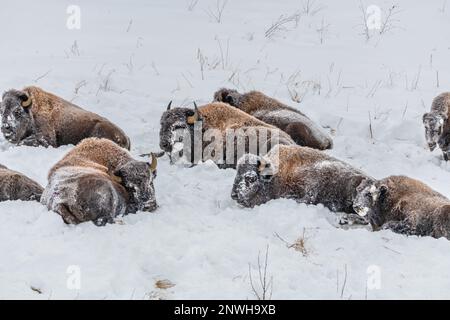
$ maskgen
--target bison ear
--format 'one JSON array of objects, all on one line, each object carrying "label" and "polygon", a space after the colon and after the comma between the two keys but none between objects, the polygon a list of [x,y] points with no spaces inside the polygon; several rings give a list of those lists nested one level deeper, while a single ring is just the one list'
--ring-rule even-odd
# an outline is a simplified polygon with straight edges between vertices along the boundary
[{"label": "bison ear", "polygon": [[194,100],[193,105],[194,103],[194,111],[193,115],[187,117],[187,123],[191,125],[192,125],[197,121],[201,121],[201,119],[200,114],[199,114],[197,105]]},{"label": "bison ear", "polygon": [[113,174],[113,178],[116,182],[121,181],[118,183],[121,183],[124,175],[124,171],[123,171],[122,167],[120,167],[114,171]]}]

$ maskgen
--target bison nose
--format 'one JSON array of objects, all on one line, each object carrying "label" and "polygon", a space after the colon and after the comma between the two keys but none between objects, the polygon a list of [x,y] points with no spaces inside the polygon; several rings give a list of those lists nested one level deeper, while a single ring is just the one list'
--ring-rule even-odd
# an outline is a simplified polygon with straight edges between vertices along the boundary
[{"label": "bison nose", "polygon": [[157,209],[158,207],[158,205],[156,201],[150,201],[146,203],[145,203],[142,209],[142,211],[149,212],[151,212]]},{"label": "bison nose", "polygon": [[432,152],[435,148],[436,146],[436,143],[428,143],[429,148]]},{"label": "bison nose", "polygon": [[160,146],[162,150],[167,151],[165,152],[170,152],[171,147],[170,143],[166,142],[161,142]]},{"label": "bison nose", "polygon": [[233,191],[232,190],[231,197],[233,200],[238,200],[238,196],[237,192]]}]

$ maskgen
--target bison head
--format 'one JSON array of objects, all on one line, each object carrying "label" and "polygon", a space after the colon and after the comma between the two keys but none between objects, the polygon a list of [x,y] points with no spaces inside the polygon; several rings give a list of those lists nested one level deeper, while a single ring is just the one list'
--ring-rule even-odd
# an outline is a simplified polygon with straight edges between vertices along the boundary
[{"label": "bison head", "polygon": [[169,103],[167,109],[163,114],[160,121],[160,148],[169,154],[172,161],[174,156],[179,157],[183,156],[187,157],[189,161],[192,160],[190,156],[184,153],[184,151],[192,151],[194,140],[194,125],[197,121],[201,121],[201,117],[194,102],[195,109],[183,108],[175,108],[171,109],[171,103]]},{"label": "bison head", "polygon": [[156,168],[157,162],[156,158],[153,154],[151,163],[143,161],[132,160],[119,167],[113,174],[121,179],[121,183],[126,189],[130,196],[128,210],[131,213],[138,211],[154,211],[157,207],[153,182],[156,176]]},{"label": "bison head", "polygon": [[370,179],[364,179],[356,189],[356,195],[353,201],[353,208],[357,214],[368,219],[370,223],[375,230],[382,226],[385,221],[385,218],[382,213],[381,208],[381,204],[383,200],[386,196],[387,190],[387,186],[379,183],[374,180]]},{"label": "bison head", "polygon": [[28,136],[33,132],[34,124],[33,118],[30,111],[32,106],[32,101],[30,96],[26,92],[17,90],[9,90],[3,94],[0,111],[2,118],[2,123],[1,130],[5,138],[9,141],[16,144]]},{"label": "bison head", "polygon": [[432,152],[434,150],[442,134],[445,120],[441,115],[433,113],[425,113],[423,116],[423,123],[425,127],[425,134],[428,145]]},{"label": "bison head", "polygon": [[272,192],[273,188],[273,172],[270,163],[266,162],[262,157],[250,154],[246,154],[238,160],[237,173],[234,182],[231,195],[232,199],[236,200],[239,204],[245,207],[253,207],[264,203],[276,197]]},{"label": "bison head", "polygon": [[222,88],[215,92],[214,97],[214,101],[216,101],[226,103],[232,106],[239,108],[240,100],[242,95],[237,91],[233,89]]}]

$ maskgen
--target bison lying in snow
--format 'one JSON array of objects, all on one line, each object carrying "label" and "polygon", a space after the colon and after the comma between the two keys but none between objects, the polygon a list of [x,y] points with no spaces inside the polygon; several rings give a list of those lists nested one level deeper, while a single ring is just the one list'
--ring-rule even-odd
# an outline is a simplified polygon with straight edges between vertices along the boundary
[{"label": "bison lying in snow", "polygon": [[128,151],[107,139],[90,138],[84,140],[68,153],[57,163],[51,169],[48,176],[48,184],[42,196],[41,202],[49,209],[59,213],[65,222],[75,224],[86,221],[92,221],[99,226],[109,222],[113,222],[114,217],[122,214],[133,213],[137,211],[154,211],[157,207],[153,182],[156,175],[156,160],[154,156],[151,163],[133,159]]},{"label": "bison lying in snow", "polygon": [[121,129],[106,119],[94,113],[85,110],[63,99],[36,87],[31,86],[20,90],[9,90],[3,94],[1,106],[2,125],[1,130],[6,139],[14,144],[32,146],[49,146],[58,147],[62,145],[75,144],[86,138],[91,137],[107,138],[128,149],[130,145],[129,139]]},{"label": "bison lying in snow", "polygon": [[43,191],[43,187],[36,182],[22,174],[18,172],[11,170],[4,166],[0,164],[0,201],[15,200],[33,201],[32,200],[40,201],[41,195]]},{"label": "bison lying in snow", "polygon": [[432,236],[437,238],[442,237],[450,238],[450,201],[441,194],[433,190],[422,182],[405,176],[392,176],[376,181],[366,181],[358,187],[358,193],[354,203],[354,207],[358,214],[367,218],[372,226],[374,230],[385,229],[389,229],[395,232],[410,235]]},{"label": "bison lying in snow", "polygon": [[321,128],[303,113],[257,91],[253,91],[243,94],[235,90],[222,88],[214,94],[214,100],[227,103],[267,123],[275,126],[288,133],[297,144],[300,145],[322,150],[332,148],[333,143],[331,137]]},{"label": "bison lying in snow", "polygon": [[175,108],[171,109],[170,104],[161,117],[160,142],[160,148],[169,154],[171,158],[181,156],[191,164],[201,161],[212,160],[221,168],[235,167],[239,156],[245,153],[265,154],[272,147],[277,144],[296,144],[287,134],[275,127],[265,123],[240,110],[220,102],[215,102],[193,109],[185,108]]},{"label": "bison lying in snow", "polygon": [[442,151],[445,161],[449,160],[450,148],[450,122],[449,118],[450,114],[450,93],[442,93],[433,100],[430,112],[423,115],[423,121],[425,128],[425,134],[428,145],[431,151],[435,149],[437,144]]},{"label": "bison lying in snow", "polygon": [[357,192],[357,187],[367,179],[373,180],[362,172],[346,163],[332,157],[320,151],[307,147],[278,145],[265,156],[246,155],[239,160],[237,172],[232,190],[231,197],[241,205],[249,207],[262,204],[272,199],[283,198],[291,198],[303,203],[312,204],[322,204],[333,211],[349,213],[346,219],[361,223],[366,222],[358,219],[353,205]]}]

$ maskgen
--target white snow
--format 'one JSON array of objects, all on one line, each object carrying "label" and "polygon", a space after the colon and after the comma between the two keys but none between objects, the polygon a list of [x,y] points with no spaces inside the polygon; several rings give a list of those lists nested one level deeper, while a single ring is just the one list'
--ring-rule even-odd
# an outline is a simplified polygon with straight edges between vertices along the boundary
[{"label": "white snow", "polygon": [[[37,85],[112,120],[130,136],[134,155],[159,150],[159,120],[169,101],[174,100],[173,106],[200,104],[212,101],[214,91],[221,87],[235,88],[240,91],[259,90],[299,109],[333,133],[334,149],[326,152],[351,164],[377,178],[395,174],[404,174],[423,181],[446,196],[450,196],[450,163],[443,161],[439,150],[428,152],[425,141],[421,115],[429,109],[433,98],[450,87],[450,10],[442,1],[399,0],[393,29],[380,36],[374,29],[368,42],[362,34],[362,14],[357,0],[334,1],[317,0],[309,14],[302,12],[306,1],[228,0],[219,23],[209,13],[216,11],[216,1],[199,0],[192,10],[188,10],[189,0],[76,1],[81,10],[81,30],[66,29],[67,8],[73,1],[59,0],[33,1],[16,0],[4,3],[0,12],[1,47],[0,60],[0,86],[2,90]],[[450,242],[446,239],[408,237],[387,231],[373,232],[365,228],[338,228],[334,214],[322,206],[308,206],[283,198],[252,209],[240,208],[230,197],[235,170],[218,170],[210,161],[192,168],[170,165],[166,156],[160,160],[155,185],[159,207],[155,213],[140,213],[124,217],[121,223],[99,227],[89,223],[73,226],[65,225],[59,216],[38,203],[14,201],[0,202],[0,298],[55,299],[97,299],[254,298],[249,281],[249,263],[256,282],[258,251],[263,256],[269,244],[268,274],[273,277],[273,299],[335,299],[450,298]],[[45,185],[48,171],[71,147],[51,148],[14,147],[0,137],[0,163],[23,173]],[[266,39],[265,32],[281,16],[298,12],[302,13],[298,23],[292,22]],[[302,236],[305,229],[307,255],[288,247],[275,233],[291,244]],[[389,0],[362,2],[367,6],[375,4],[385,11],[395,3]],[[155,288],[155,280],[170,280],[175,286],[166,290]],[[289,90],[304,97],[300,105],[291,100]],[[74,279],[79,270],[80,288]]]}]

